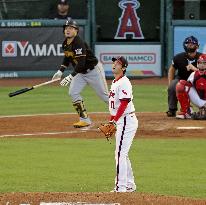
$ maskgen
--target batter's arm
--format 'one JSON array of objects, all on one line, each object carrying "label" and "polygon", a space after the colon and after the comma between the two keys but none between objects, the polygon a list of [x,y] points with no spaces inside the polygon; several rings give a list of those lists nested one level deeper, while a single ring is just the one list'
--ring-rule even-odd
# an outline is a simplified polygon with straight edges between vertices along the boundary
[{"label": "batter's arm", "polygon": [[60,71],[64,72],[64,70],[68,67],[70,63],[70,59],[67,57],[65,55],[62,63],[59,69]]},{"label": "batter's arm", "polygon": [[80,73],[85,71],[86,57],[86,55],[81,55],[83,56],[76,56],[76,58],[75,58],[77,62],[77,63],[74,69],[76,73]]},{"label": "batter's arm", "polygon": [[[62,66],[61,64],[59,71],[60,70],[61,72],[65,72],[63,71],[68,67],[71,62],[69,58],[65,56],[63,60]],[[75,70],[71,72],[71,75],[74,77],[77,73]]]}]

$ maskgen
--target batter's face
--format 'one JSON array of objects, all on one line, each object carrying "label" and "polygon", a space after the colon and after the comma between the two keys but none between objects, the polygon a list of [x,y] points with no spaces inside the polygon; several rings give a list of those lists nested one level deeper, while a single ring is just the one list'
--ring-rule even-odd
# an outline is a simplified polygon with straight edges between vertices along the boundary
[{"label": "batter's face", "polygon": [[113,61],[112,67],[112,71],[114,75],[123,75],[123,70],[124,72],[125,68],[123,68],[121,62],[117,60],[114,62]]},{"label": "batter's face", "polygon": [[74,38],[77,34],[77,29],[75,29],[75,28],[70,26],[66,26],[64,31],[65,37],[70,38]]}]

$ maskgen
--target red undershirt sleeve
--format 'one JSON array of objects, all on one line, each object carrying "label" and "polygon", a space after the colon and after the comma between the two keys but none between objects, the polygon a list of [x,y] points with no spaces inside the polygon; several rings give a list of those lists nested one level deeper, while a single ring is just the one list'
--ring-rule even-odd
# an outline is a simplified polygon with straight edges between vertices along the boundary
[{"label": "red undershirt sleeve", "polygon": [[116,116],[111,116],[110,120],[112,121],[113,119],[116,123],[123,114],[126,109],[127,106],[130,100],[131,99],[122,99],[124,100],[120,100],[120,105],[117,111]]}]

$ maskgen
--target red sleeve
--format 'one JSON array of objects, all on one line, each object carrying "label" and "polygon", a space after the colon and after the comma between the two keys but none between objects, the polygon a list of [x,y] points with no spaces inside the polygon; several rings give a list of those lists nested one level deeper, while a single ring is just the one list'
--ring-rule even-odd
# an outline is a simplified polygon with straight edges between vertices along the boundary
[{"label": "red sleeve", "polygon": [[124,112],[125,111],[128,104],[130,100],[120,100],[121,103],[120,104],[119,108],[118,108],[116,116],[114,117],[114,121],[117,122]]},{"label": "red sleeve", "polygon": [[109,121],[113,121],[115,116],[111,115]]}]

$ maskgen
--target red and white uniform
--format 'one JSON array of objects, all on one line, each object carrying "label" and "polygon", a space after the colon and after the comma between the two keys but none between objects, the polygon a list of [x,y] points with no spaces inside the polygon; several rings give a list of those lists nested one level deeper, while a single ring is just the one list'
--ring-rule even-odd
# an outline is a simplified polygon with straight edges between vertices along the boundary
[{"label": "red and white uniform", "polygon": [[176,92],[177,98],[179,101],[181,107],[181,111],[176,117],[176,118],[183,119],[188,119],[192,117],[191,113],[190,102],[190,101],[199,108],[201,109],[206,107],[206,54],[201,54],[203,55],[200,55],[197,62],[197,68],[199,69],[190,74],[190,75],[186,82],[185,80],[181,80],[177,83],[176,88]]},{"label": "red and white uniform", "polygon": [[130,161],[128,155],[129,150],[132,144],[132,142],[138,127],[138,121],[135,114],[135,110],[133,102],[132,86],[129,80],[126,76],[124,76],[117,80],[113,80],[110,91],[109,100],[109,110],[113,120],[116,121],[117,126],[117,130],[115,135],[116,139],[116,146],[115,153],[116,167],[115,190],[121,192],[126,192],[128,188],[136,189],[136,185],[135,185],[133,173]]},{"label": "red and white uniform", "polygon": [[200,72],[198,71],[194,71],[189,77],[187,81],[188,81],[193,85],[190,89],[188,93],[190,101],[194,104],[199,108],[203,107],[206,103],[206,75],[200,75]]}]

